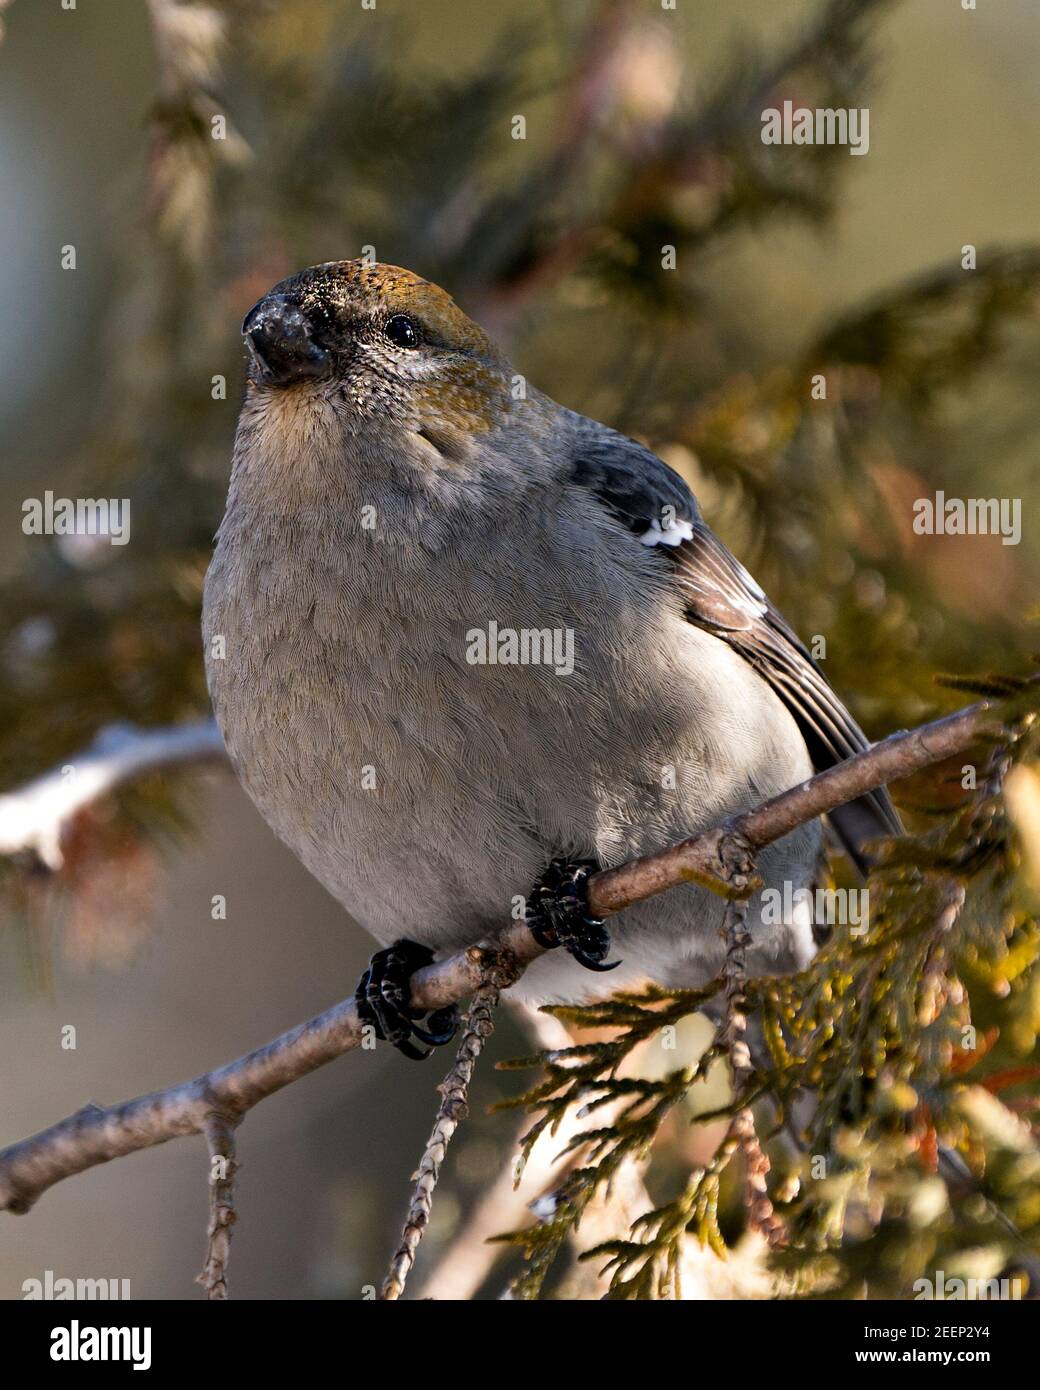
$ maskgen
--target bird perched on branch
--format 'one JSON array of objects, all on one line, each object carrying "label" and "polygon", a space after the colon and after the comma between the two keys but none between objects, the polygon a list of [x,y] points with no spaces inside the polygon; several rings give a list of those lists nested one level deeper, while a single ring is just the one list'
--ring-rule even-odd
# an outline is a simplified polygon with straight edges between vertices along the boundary
[{"label": "bird perched on branch", "polygon": [[[656,897],[624,912],[612,932],[588,916],[584,884],[592,872],[659,849],[787,788],[868,745],[786,621],[703,520],[688,485],[647,448],[530,388],[444,291],[407,270],[347,260],[313,267],[280,283],[247,314],[242,330],[251,356],[226,509],[206,583],[204,617],[208,680],[218,721],[240,781],[276,833],[381,945],[357,990],[360,1014],[410,1056],[450,1036],[452,1021],[443,1011],[423,1022],[407,1007],[409,974],[421,964],[484,938],[521,911],[548,951],[527,969],[515,992],[530,1000],[580,1000],[649,978],[669,986],[694,985],[714,977],[724,960],[723,901],[693,884]],[[802,968],[814,953],[813,922],[800,905],[778,923],[762,911],[762,891],[751,900],[749,968],[759,974]],[[757,868],[767,889],[808,889],[820,869],[821,827],[805,825],[762,852]],[[899,820],[883,790],[833,813],[833,828],[859,863],[865,840],[899,831]]]}]

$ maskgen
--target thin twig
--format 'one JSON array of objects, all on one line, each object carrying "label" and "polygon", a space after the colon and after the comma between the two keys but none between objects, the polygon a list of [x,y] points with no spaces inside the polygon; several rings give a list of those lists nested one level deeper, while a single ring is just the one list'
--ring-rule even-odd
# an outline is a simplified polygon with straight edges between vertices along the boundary
[{"label": "thin twig", "polygon": [[209,1191],[210,1195],[206,1262],[196,1281],[204,1287],[210,1300],[224,1300],[228,1298],[227,1273],[232,1227],[236,1219],[233,1186],[238,1167],[235,1155],[234,1127],[227,1117],[216,1112],[210,1112],[205,1125],[210,1157]]},{"label": "thin twig", "polygon": [[380,1294],[381,1300],[392,1301],[401,1298],[409,1272],[414,1264],[419,1243],[429,1223],[434,1193],[449,1143],[468,1111],[468,1091],[477,1060],[494,1028],[494,1015],[504,980],[497,979],[480,987],[474,995],[464,1025],[460,1044],[454,1065],[438,1088],[442,1097],[426,1147],[415,1175],[416,1185],[403,1229],[400,1245],[393,1255]]},{"label": "thin twig", "polygon": [[[562,1136],[542,1135],[524,1165],[521,1179],[517,1181],[517,1156],[530,1121],[526,1114],[521,1117],[498,1172],[426,1276],[418,1297],[443,1301],[467,1301],[473,1298],[504,1250],[490,1238],[503,1230],[514,1229],[524,1220],[532,1203],[560,1184],[562,1174],[581,1160],[579,1150],[561,1157],[558,1151],[582,1123],[572,1111],[563,1120]],[[528,1004],[509,1000],[507,996],[502,1003],[510,1007],[517,1023],[536,1051],[560,1050],[572,1046],[576,1040],[559,1019]]]},{"label": "thin twig", "polygon": [[[747,1021],[745,992],[747,983],[746,954],[752,940],[747,924],[748,901],[740,898],[727,904],[726,924],[728,943],[723,975],[725,980],[724,1017],[718,1041],[729,1062],[734,1095],[739,1098],[745,1094],[754,1074],[752,1057],[746,1037]],[[751,1106],[745,1103],[733,1116],[719,1150],[732,1146],[739,1150],[744,1166],[745,1204],[750,1228],[761,1233],[772,1247],[786,1244],[786,1232],[769,1199],[766,1181],[771,1166],[761,1147]],[[738,880],[735,887],[745,886]]]}]

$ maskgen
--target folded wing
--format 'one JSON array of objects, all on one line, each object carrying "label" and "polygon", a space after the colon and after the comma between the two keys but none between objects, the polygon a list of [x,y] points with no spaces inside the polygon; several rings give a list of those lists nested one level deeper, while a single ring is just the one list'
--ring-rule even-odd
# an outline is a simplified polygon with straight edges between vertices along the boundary
[{"label": "folded wing", "polygon": [[[587,488],[646,545],[654,547],[670,565],[689,620],[725,641],[761,675],[788,708],[803,735],[815,769],[821,771],[868,748],[871,744],[818,669],[806,647],[748,572],[704,523],[692,493],[683,480],[658,457],[634,441],[595,422],[582,420],[575,433],[573,481]],[[863,871],[870,864],[863,848],[867,841],[902,833],[902,824],[886,790],[881,788],[833,812],[828,818],[850,856]]]}]

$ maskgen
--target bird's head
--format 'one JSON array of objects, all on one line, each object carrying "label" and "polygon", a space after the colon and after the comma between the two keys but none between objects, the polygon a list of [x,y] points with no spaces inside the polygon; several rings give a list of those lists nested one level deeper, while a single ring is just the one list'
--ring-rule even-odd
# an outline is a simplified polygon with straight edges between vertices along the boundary
[{"label": "bird's head", "polygon": [[445,291],[406,269],[357,259],[317,265],[280,282],[248,312],[241,328],[250,353],[249,392],[255,402],[295,399],[299,405],[320,401],[358,428],[395,426],[435,437],[435,448],[457,436],[471,436],[492,429],[510,405],[508,365],[486,336],[456,305]]}]

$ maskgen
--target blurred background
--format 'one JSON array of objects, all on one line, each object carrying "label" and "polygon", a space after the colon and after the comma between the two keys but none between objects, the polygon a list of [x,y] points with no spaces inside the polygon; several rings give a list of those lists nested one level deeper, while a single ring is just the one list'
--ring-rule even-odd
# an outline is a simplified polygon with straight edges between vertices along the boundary
[{"label": "blurred background", "polygon": [[[1040,217],[1039,8],[1030,0],[964,10],[958,0],[677,0],[530,0],[379,0],[374,10],[340,0],[78,0],[12,0],[0,49],[0,301],[4,305],[0,573],[0,791],[68,761],[114,720],[150,727],[201,717],[208,710],[197,631],[201,584],[221,510],[243,377],[241,315],[278,279],[309,263],[374,253],[441,283],[506,346],[518,369],[560,401],[646,440],[692,482],[707,516],[806,637],[826,636],[825,672],[875,737],[962,702],[934,685],[934,673],[1017,668],[1037,645]],[[26,852],[2,863],[0,1144],[21,1138],[92,1099],[107,1103],[176,1082],[245,1051],[351,992],[370,942],[277,843],[227,773],[217,769],[144,779],[66,826],[59,869]],[[240,1130],[239,1213],[230,1271],[236,1297],[354,1297],[381,1278],[435,1106],[439,1063],[414,1068],[383,1049],[346,1058],[262,1104]],[[200,1139],[141,1153],[57,1186],[0,1234],[0,1297],[18,1298],[28,1277],[130,1278],[133,1297],[189,1298],[204,1246],[206,1153]],[[416,1274],[430,1272],[511,1150],[516,1121],[484,1112],[512,1083],[484,1066]],[[22,534],[22,503],[51,489],[58,496],[131,498],[131,543],[118,547]],[[761,109],[782,104],[870,107],[870,152],[761,144]],[[950,496],[1022,499],[1022,543],[913,534],[913,502],[941,488]],[[491,1050],[496,1059],[531,1050],[524,1031],[506,1016]],[[672,1162],[692,1161],[704,1137],[675,1128]],[[212,895],[226,896],[227,920],[211,918]],[[813,374],[825,374],[826,400],[811,398]],[[977,247],[977,270],[962,269],[964,246]]]}]

